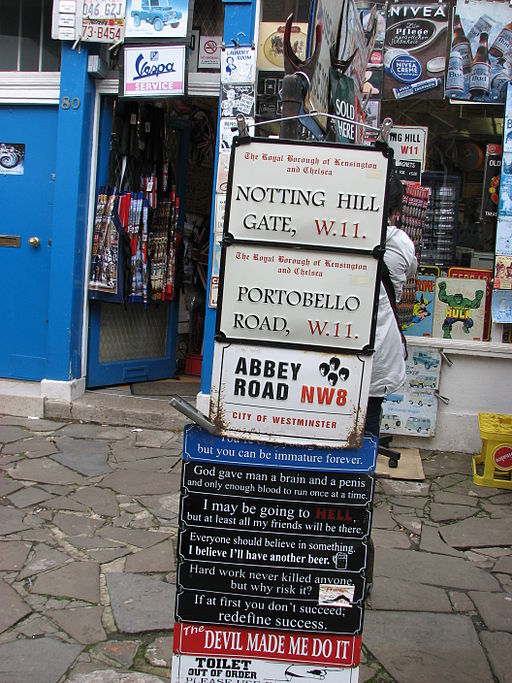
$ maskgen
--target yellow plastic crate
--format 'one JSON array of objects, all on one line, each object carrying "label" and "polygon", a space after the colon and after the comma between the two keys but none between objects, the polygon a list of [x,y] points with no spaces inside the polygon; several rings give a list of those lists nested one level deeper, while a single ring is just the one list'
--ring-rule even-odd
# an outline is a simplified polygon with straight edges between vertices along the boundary
[{"label": "yellow plastic crate", "polygon": [[479,425],[482,442],[482,453],[473,457],[473,474],[474,484],[508,489],[512,489],[512,415],[485,413],[479,413]]}]

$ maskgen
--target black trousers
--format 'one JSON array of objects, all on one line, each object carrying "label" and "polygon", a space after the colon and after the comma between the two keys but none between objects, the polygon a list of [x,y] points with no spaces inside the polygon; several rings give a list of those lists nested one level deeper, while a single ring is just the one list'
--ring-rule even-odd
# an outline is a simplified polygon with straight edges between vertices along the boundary
[{"label": "black trousers", "polygon": [[[367,413],[365,427],[364,431],[376,437],[378,445],[380,430],[380,425],[383,397],[370,397],[368,401]],[[371,536],[368,541],[368,547],[366,569],[366,585],[365,598],[370,594],[373,581],[374,565],[374,545]]]}]

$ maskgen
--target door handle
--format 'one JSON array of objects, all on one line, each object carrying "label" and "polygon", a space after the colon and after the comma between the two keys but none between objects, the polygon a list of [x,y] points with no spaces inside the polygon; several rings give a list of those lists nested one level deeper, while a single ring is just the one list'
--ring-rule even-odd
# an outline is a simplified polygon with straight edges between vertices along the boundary
[{"label": "door handle", "polygon": [[39,248],[40,244],[40,240],[39,237],[35,236],[33,236],[28,239],[28,241],[29,245],[33,248],[35,249]]}]

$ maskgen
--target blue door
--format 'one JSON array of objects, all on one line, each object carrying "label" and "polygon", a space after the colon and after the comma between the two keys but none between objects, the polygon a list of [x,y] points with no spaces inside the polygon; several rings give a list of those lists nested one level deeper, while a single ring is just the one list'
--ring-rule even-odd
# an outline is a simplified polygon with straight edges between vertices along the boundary
[{"label": "blue door", "polygon": [[53,191],[56,150],[57,106],[0,106],[0,145],[3,151],[0,161],[0,305],[2,328],[0,339],[0,376],[4,377],[39,381],[45,377],[47,353],[47,318],[49,295],[49,278],[51,255],[51,238]]}]

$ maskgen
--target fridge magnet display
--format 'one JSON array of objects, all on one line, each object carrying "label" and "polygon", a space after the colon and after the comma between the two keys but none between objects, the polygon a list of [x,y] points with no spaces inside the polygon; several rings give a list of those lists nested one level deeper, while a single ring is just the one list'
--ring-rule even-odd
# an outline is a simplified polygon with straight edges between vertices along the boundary
[{"label": "fridge magnet display", "polygon": [[125,38],[141,39],[148,38],[152,39],[169,38],[183,38],[187,36],[187,30],[189,11],[189,2],[185,0],[127,0],[126,9],[126,15]]},{"label": "fridge magnet display", "polygon": [[124,45],[124,49],[122,91],[122,95],[126,97],[158,98],[181,95],[185,94],[185,77],[186,45],[179,45],[128,46]]},{"label": "fridge magnet display", "polygon": [[503,324],[512,323],[512,291],[508,290],[494,290],[492,301],[492,318],[494,322]]},{"label": "fridge magnet display", "polygon": [[508,3],[494,2],[487,0],[458,0],[453,12],[449,66],[446,81],[446,96],[452,99],[500,104],[505,103],[507,84],[512,76],[509,59],[512,47],[512,9]]},{"label": "fridge magnet display", "polygon": [[432,332],[433,336],[448,339],[470,339],[474,341],[483,341],[484,333],[485,307],[485,282],[477,279],[453,278],[437,278],[435,296],[433,328]]},{"label": "fridge magnet display", "polygon": [[512,217],[501,217],[498,222],[496,240],[496,252],[503,255],[512,256]]},{"label": "fridge magnet display", "polygon": [[[285,25],[284,23],[264,22],[259,23],[257,69],[284,71],[283,48]],[[291,27],[290,43],[293,51],[299,60],[304,60],[306,55],[307,29],[307,24],[303,23],[294,23]]]},{"label": "fridge magnet display", "polygon": [[239,113],[247,117],[254,117],[255,96],[253,84],[229,84],[223,83],[221,87],[221,117],[236,117]]},{"label": "fridge magnet display", "polygon": [[488,220],[497,218],[500,192],[500,181],[502,161],[502,146],[497,144],[487,144],[486,149],[485,165],[481,211],[481,219]]},{"label": "fridge magnet display", "polygon": [[437,416],[437,401],[435,393],[439,386],[441,363],[440,353],[433,349],[423,348],[409,354],[406,364],[406,383],[396,392],[385,396],[382,409],[381,432],[396,435],[411,435],[425,437],[434,436]]},{"label": "fridge magnet display", "polygon": [[201,35],[199,39],[198,69],[220,70],[221,62],[221,50],[222,36],[215,36]]},{"label": "fridge magnet display", "polygon": [[25,151],[25,144],[21,143],[0,142],[0,175],[24,175]]},{"label": "fridge magnet display", "polygon": [[497,255],[496,258],[494,280],[494,289],[512,289],[512,258],[509,256]]},{"label": "fridge magnet display", "polygon": [[444,94],[445,57],[448,35],[449,3],[391,3],[388,8],[384,55],[383,100],[400,100],[405,98],[426,99],[442,99]]},{"label": "fridge magnet display", "polygon": [[255,74],[256,52],[252,47],[245,47],[233,48],[229,47],[222,51],[221,58],[221,83],[253,83],[255,80]]}]

